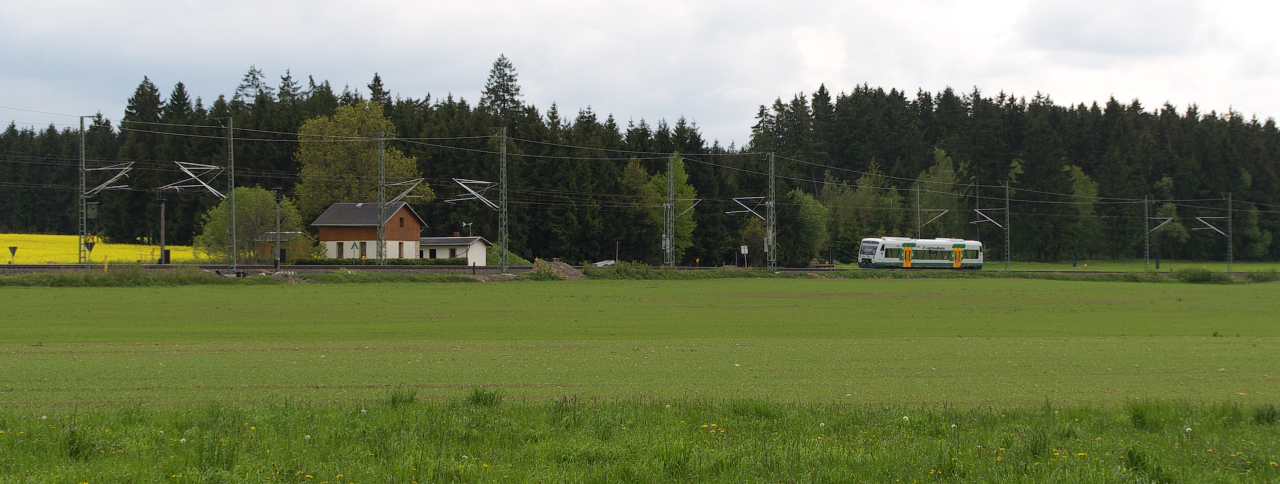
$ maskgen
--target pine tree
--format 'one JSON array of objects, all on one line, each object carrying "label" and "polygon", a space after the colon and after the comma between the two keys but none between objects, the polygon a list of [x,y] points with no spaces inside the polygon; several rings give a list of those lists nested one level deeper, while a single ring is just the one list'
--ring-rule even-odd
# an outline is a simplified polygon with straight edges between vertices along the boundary
[{"label": "pine tree", "polygon": [[505,55],[500,55],[498,59],[494,62],[480,100],[481,105],[503,119],[507,119],[522,107],[520,99],[521,95],[515,68]]},{"label": "pine tree", "polygon": [[262,71],[251,65],[248,72],[244,76],[233,97],[232,102],[248,103],[253,101],[258,95],[263,94],[274,99],[274,88],[267,84]]},{"label": "pine tree", "polygon": [[379,75],[375,72],[373,79],[367,86],[370,90],[370,101],[373,102],[383,104],[385,108],[390,106],[391,100],[390,93],[384,88],[383,83]]},{"label": "pine tree", "polygon": [[303,93],[297,82],[292,78],[290,69],[286,69],[286,74],[281,77],[281,82],[278,91],[278,99],[283,104],[290,104],[296,102]]}]

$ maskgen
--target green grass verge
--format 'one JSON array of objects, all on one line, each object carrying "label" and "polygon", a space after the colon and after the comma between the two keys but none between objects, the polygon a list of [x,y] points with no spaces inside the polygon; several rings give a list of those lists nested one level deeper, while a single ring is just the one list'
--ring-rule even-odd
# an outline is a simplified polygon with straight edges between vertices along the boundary
[{"label": "green grass verge", "polygon": [[572,398],[511,402],[492,391],[475,389],[468,397],[442,402],[419,402],[413,390],[391,390],[378,401],[312,405],[283,399],[256,406],[214,405],[158,410],[135,406],[54,414],[0,413],[0,474],[35,482],[591,482],[1271,482],[1280,479],[1280,430],[1273,405],[1202,404],[1146,400],[1111,406],[1056,406],[1048,403],[1016,408],[962,409],[923,405],[882,406],[668,398],[639,401],[604,401]]},{"label": "green grass verge", "polygon": [[310,274],[299,276],[299,279],[307,282],[325,284],[382,283],[454,283],[461,282],[465,283],[476,282],[476,279],[462,275],[450,274],[418,273],[372,272],[353,270],[339,270],[322,274]]},{"label": "green grass verge", "polygon": [[[584,267],[582,272],[591,280],[682,280],[755,278],[760,279],[823,278],[848,279],[1023,279],[1106,282],[1177,282],[1222,284],[1276,282],[1280,276],[1274,269],[1253,271],[1243,278],[1233,278],[1224,273],[1197,267],[1189,267],[1166,274],[1151,272],[1110,273],[1070,272],[1063,273],[986,271],[918,270],[865,270],[857,269],[829,272],[770,272],[758,269],[720,268],[697,270],[668,270],[624,262],[612,267],[599,268],[591,266]],[[110,266],[107,270],[73,270],[0,276],[0,286],[89,287],[126,287],[204,285],[267,285],[300,282],[314,282],[328,284],[351,283],[422,282],[474,282],[463,269],[460,274],[381,273],[342,269],[325,274],[303,274],[289,280],[267,277],[230,278],[220,277],[195,267],[176,265],[166,270],[146,270],[137,265],[122,264]],[[552,272],[535,270],[517,275],[517,281],[553,281],[563,279]]]},{"label": "green grass verge", "polygon": [[192,266],[175,265],[166,270],[147,270],[136,264],[119,264],[110,266],[105,270],[94,269],[86,270],[67,270],[0,276],[0,286],[81,287],[132,287],[206,285],[265,285],[284,284],[288,282],[277,278],[264,277],[234,278],[221,277]]}]

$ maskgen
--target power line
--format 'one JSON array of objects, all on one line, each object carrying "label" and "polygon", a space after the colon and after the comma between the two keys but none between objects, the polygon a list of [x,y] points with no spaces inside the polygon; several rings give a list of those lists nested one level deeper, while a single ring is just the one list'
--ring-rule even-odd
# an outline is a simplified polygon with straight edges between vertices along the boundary
[{"label": "power line", "polygon": [[74,115],[64,114],[20,108],[13,107],[7,106],[0,106],[0,109],[6,109],[34,113],[75,118],[80,116]]}]

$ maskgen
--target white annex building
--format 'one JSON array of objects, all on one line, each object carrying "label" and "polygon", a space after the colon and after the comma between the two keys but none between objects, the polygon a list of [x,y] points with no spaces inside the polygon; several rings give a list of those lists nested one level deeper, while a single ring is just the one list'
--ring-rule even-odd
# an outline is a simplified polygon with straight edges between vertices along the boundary
[{"label": "white annex building", "polygon": [[420,258],[431,259],[463,258],[467,259],[466,266],[487,266],[487,247],[493,245],[482,237],[461,237],[456,234],[452,237],[421,237],[418,244]]}]

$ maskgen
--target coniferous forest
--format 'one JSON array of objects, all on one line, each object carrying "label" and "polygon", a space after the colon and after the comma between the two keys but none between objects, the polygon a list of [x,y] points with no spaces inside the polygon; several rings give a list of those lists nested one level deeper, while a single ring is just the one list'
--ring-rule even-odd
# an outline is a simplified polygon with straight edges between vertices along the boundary
[{"label": "coniferous forest", "polygon": [[[387,143],[414,163],[436,198],[410,199],[428,225],[424,236],[472,232],[496,240],[498,213],[478,202],[445,203],[463,193],[452,178],[499,181],[500,127],[507,132],[511,250],[522,257],[556,257],[573,262],[611,258],[660,263],[668,158],[678,153],[679,209],[701,199],[682,219],[676,233],[680,264],[732,265],[740,244],[761,255],[764,225],[751,214],[725,214],[743,209],[733,198],[766,195],[770,154],[776,164],[779,265],[801,266],[813,258],[852,261],[860,238],[885,235],[974,238],[986,243],[990,261],[1004,252],[1007,196],[1011,257],[1029,261],[1143,257],[1145,226],[1165,225],[1151,233],[1152,257],[1204,260],[1226,259],[1228,240],[1196,217],[1230,217],[1236,260],[1276,260],[1280,251],[1280,139],[1274,120],[1168,105],[1148,107],[1135,100],[1061,106],[1042,93],[1029,97],[977,91],[908,92],[865,86],[835,94],[824,87],[760,106],[748,145],[726,147],[704,139],[695,123],[615,119],[587,109],[565,114],[554,104],[543,109],[522,101],[515,67],[500,57],[477,103],[454,97],[393,98],[377,74],[364,89],[336,89],[327,82],[285,75],[274,81],[252,67],[233,93],[208,100],[193,97],[180,82],[166,92],[144,76],[119,123],[87,119],[86,150],[90,168],[134,160],[127,190],[101,192],[98,218],[90,222],[90,231],[118,243],[159,237],[159,188],[184,178],[173,161],[227,165],[227,124],[233,124],[236,187],[283,188],[288,197],[300,196],[300,145],[316,140],[298,136],[308,119],[334,115],[344,106],[384,116],[394,128]],[[11,123],[0,135],[0,232],[76,234],[79,127],[21,128]],[[170,244],[190,244],[201,232],[205,216],[219,201],[203,191],[167,193],[167,239]],[[304,224],[319,214],[302,202]],[[1227,219],[1207,218],[1208,222],[1226,231]],[[225,173],[212,184],[226,189]]]}]

